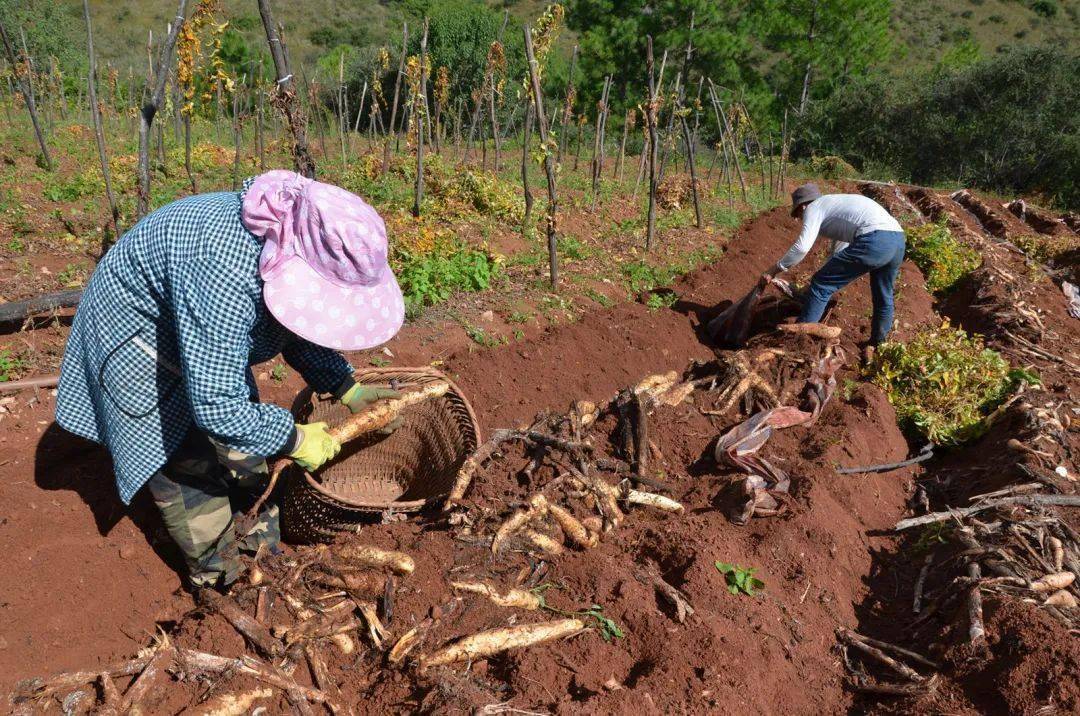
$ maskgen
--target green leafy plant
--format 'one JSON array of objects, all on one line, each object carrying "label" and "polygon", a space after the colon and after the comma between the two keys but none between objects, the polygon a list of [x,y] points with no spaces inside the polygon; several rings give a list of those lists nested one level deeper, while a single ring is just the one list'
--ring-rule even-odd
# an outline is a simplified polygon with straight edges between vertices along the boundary
[{"label": "green leafy plant", "polygon": [[614,301],[609,297],[602,293],[592,288],[588,288],[584,290],[584,295],[597,303],[601,306],[606,308],[614,305]]},{"label": "green leafy plant", "polygon": [[276,383],[281,384],[286,380],[288,373],[286,366],[280,363],[274,365],[270,372],[271,379]]},{"label": "green leafy plant", "polygon": [[415,253],[399,250],[392,261],[398,281],[404,295],[407,308],[420,307],[445,301],[455,291],[480,291],[488,289],[499,270],[497,260],[488,253],[458,244],[448,251],[436,251],[425,253]]},{"label": "green leafy plant", "polygon": [[764,588],[764,582],[754,576],[757,570],[751,567],[742,567],[734,564],[716,561],[715,568],[724,575],[728,591],[734,595],[744,594],[750,596],[754,596],[756,591]]},{"label": "green leafy plant", "polygon": [[635,292],[650,291],[660,286],[667,285],[674,281],[677,271],[670,266],[652,266],[643,261],[638,261],[625,264],[622,269],[624,275],[631,290]]},{"label": "green leafy plant", "polygon": [[658,292],[650,294],[646,302],[647,307],[653,312],[662,308],[669,308],[675,304],[678,299],[678,295],[673,292]]},{"label": "green leafy plant", "polygon": [[70,262],[57,276],[57,279],[62,286],[67,287],[78,287],[84,285],[86,278],[86,271],[85,267]]},{"label": "green leafy plant", "polygon": [[946,222],[943,220],[937,223],[927,224],[911,228],[907,232],[907,255],[925,274],[927,288],[934,293],[945,292],[955,286],[957,282],[980,265],[981,258],[978,252],[962,243],[954,237]]},{"label": "green leafy plant", "polygon": [[377,355],[373,355],[369,360],[369,364],[375,367],[379,368],[384,367],[390,365],[390,361],[384,357]]},{"label": "green leafy plant", "polygon": [[19,376],[26,367],[26,361],[22,358],[12,353],[8,349],[0,350],[0,382],[5,382],[13,380]]},{"label": "green leafy plant", "polygon": [[891,342],[880,345],[868,371],[873,382],[883,389],[896,410],[901,426],[937,444],[957,444],[978,436],[983,432],[985,415],[1004,400],[1020,383],[1038,384],[1039,378],[1028,371],[1012,370],[1000,354],[985,347],[980,336],[971,336],[945,321],[940,327],[922,330],[906,343]]},{"label": "green leafy plant", "polygon": [[26,250],[25,242],[21,239],[16,237],[8,241],[5,246],[8,251],[12,253],[19,254]]},{"label": "green leafy plant", "polygon": [[626,634],[614,620],[603,614],[603,607],[598,604],[593,604],[587,609],[574,611],[560,609],[547,603],[543,593],[556,585],[546,583],[537,586],[532,591],[539,599],[541,609],[564,616],[591,619],[604,640],[609,641],[616,638],[620,639],[625,638]]},{"label": "green leafy plant", "polygon": [[570,260],[581,260],[590,256],[592,252],[590,248],[574,236],[563,235],[558,238],[558,250],[561,257]]}]

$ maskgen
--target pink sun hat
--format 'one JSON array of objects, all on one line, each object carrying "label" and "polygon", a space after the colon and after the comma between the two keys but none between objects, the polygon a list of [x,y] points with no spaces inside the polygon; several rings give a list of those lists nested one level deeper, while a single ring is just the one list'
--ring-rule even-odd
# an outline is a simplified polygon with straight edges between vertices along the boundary
[{"label": "pink sun hat", "polygon": [[308,179],[291,171],[275,170],[258,176],[246,191],[240,213],[245,228],[264,241],[258,269],[264,281],[263,298],[272,315],[287,329],[318,345],[341,350],[361,350],[380,345],[396,335],[404,320],[404,300],[388,261],[388,247],[385,224],[376,211],[356,195],[338,187]]}]

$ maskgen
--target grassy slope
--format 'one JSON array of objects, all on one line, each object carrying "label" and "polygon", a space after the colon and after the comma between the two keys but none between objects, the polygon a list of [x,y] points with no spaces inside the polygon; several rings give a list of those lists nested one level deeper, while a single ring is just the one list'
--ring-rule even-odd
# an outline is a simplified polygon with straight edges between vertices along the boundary
[{"label": "grassy slope", "polygon": [[[932,64],[965,37],[975,41],[983,54],[991,54],[1003,45],[1052,41],[1075,45],[1080,42],[1080,0],[1056,0],[1057,15],[1049,20],[1030,9],[1028,0],[897,0],[894,4],[894,27],[900,48],[899,66]],[[295,2],[276,1],[273,6],[278,20],[285,25],[290,51],[306,65],[311,65],[323,50],[310,42],[309,36],[315,29],[331,26],[361,26],[375,42],[388,37],[401,21],[397,3],[360,0],[307,0]],[[150,29],[160,34],[174,9],[175,0],[91,0],[100,58],[123,70],[130,65],[139,73],[146,63],[145,39]],[[264,42],[255,0],[222,0],[226,16],[235,19],[253,44]],[[515,18],[522,20],[535,17],[547,4],[546,0],[487,0],[494,8],[508,7]],[[59,0],[80,18],[75,26],[81,29],[81,0]]]}]

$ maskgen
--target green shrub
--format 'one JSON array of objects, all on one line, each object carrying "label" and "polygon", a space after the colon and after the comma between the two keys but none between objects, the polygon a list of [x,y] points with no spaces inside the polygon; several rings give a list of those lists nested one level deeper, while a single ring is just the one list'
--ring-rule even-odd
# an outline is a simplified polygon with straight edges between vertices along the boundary
[{"label": "green shrub", "polygon": [[1037,377],[1020,370],[1012,371],[1000,354],[985,347],[980,336],[970,336],[961,329],[954,328],[946,321],[940,327],[922,330],[906,343],[891,342],[880,345],[869,371],[873,382],[885,391],[904,428],[938,444],[957,444],[978,436],[985,429],[984,418],[988,411],[999,405],[1019,382],[1038,383]]},{"label": "green shrub", "polygon": [[499,271],[499,265],[495,258],[486,252],[461,245],[442,250],[415,254],[399,249],[392,258],[392,265],[403,293],[409,315],[416,315],[420,308],[444,301],[457,291],[481,291],[490,287],[492,281]]},{"label": "green shrub", "polygon": [[627,280],[630,289],[635,292],[650,291],[658,287],[667,285],[674,281],[677,273],[674,268],[667,266],[652,266],[643,261],[638,261],[623,265],[622,271]]},{"label": "green shrub", "polygon": [[840,157],[831,155],[821,156],[813,155],[808,161],[808,165],[810,172],[819,177],[827,179],[835,179],[852,178],[858,175],[857,170],[849,163]]},{"label": "green shrub", "polygon": [[980,265],[981,258],[978,252],[956,240],[944,220],[938,223],[926,224],[908,229],[907,234],[907,256],[918,266],[925,276],[927,288],[934,293],[948,291],[961,279]]}]

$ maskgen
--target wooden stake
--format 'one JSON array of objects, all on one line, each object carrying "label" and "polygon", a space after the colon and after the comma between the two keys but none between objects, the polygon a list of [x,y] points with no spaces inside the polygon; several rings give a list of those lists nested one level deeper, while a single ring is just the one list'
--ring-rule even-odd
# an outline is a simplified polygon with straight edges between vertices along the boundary
[{"label": "wooden stake", "polygon": [[530,28],[526,26],[524,30],[526,54],[533,98],[544,157],[544,167],[547,180],[548,200],[546,229],[548,242],[550,285],[553,291],[558,290],[558,268],[556,224],[557,220],[557,204],[555,164],[550,145],[546,114],[543,108],[543,99],[537,63],[534,53]]},{"label": "wooden stake", "polygon": [[17,83],[24,99],[42,155],[46,170],[53,171],[53,162],[39,122],[32,86],[32,73],[28,72],[26,77],[16,72],[18,64],[7,33],[2,22],[0,22],[0,35],[9,64],[18,81]]},{"label": "wooden stake", "polygon": [[423,100],[426,96],[426,83],[425,68],[427,60],[427,47],[429,23],[425,16],[421,44],[421,50],[419,71],[420,75],[419,96],[414,99],[414,109],[416,121],[416,134],[415,138],[417,155],[415,193],[412,212],[415,217],[420,217],[424,186],[423,179],[424,129],[426,118],[426,109]]},{"label": "wooden stake", "polygon": [[293,75],[289,67],[287,52],[273,18],[269,0],[258,0],[259,9],[275,68],[276,78],[274,101],[285,118],[293,139],[293,155],[296,172],[313,180],[316,176],[316,166],[308,147],[306,133],[306,119],[302,106],[297,100]]},{"label": "wooden stake", "polygon": [[654,240],[656,211],[657,170],[658,148],[657,129],[656,124],[659,98],[654,73],[653,39],[650,34],[647,38],[646,68],[648,79],[648,101],[646,109],[646,119],[649,137],[649,188],[645,250],[650,251]]},{"label": "wooden stake", "polygon": [[137,216],[141,218],[149,212],[150,198],[150,178],[149,151],[150,133],[154,117],[164,101],[165,84],[168,76],[178,34],[185,21],[185,16],[187,0],[179,0],[176,12],[165,41],[160,48],[160,53],[154,69],[155,85],[140,113],[139,127],[138,174],[139,181],[137,193]]},{"label": "wooden stake", "polygon": [[[94,49],[91,19],[88,0],[83,0],[83,12],[87,30],[88,74],[88,95],[99,160],[103,175],[106,197],[109,205],[112,229],[112,241],[120,237],[119,212],[112,186],[108,155],[97,97],[96,88],[96,55]],[[102,247],[102,254],[108,247],[108,243],[103,236]]]}]

